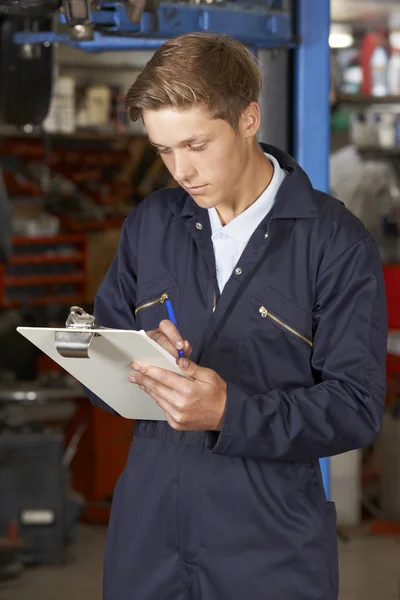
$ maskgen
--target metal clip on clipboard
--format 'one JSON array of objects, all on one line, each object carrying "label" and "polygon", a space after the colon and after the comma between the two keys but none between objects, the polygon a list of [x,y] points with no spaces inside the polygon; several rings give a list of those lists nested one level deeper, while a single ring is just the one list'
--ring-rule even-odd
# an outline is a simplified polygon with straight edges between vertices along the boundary
[{"label": "metal clip on clipboard", "polygon": [[[65,330],[55,332],[55,345],[57,350],[60,355],[66,358],[89,358],[89,348],[93,338],[100,334],[90,331],[94,329],[103,329],[95,322],[95,317],[89,314],[79,307],[73,306],[67,319]],[[73,331],[78,330],[87,329],[87,331]]]}]

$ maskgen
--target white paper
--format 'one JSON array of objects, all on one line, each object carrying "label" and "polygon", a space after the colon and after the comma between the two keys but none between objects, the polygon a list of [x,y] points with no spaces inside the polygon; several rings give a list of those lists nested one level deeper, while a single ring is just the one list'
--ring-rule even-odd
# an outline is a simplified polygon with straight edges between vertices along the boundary
[{"label": "white paper", "polygon": [[166,420],[165,414],[152,398],[128,380],[128,374],[132,372],[131,363],[136,361],[169,370],[179,375],[184,376],[171,355],[142,331],[119,330],[113,329],[72,329],[73,332],[95,333],[100,334],[93,337],[89,347],[89,358],[65,358],[58,353],[55,343],[55,332],[66,332],[66,329],[30,327],[18,327],[17,331],[30,341],[122,416],[129,419],[160,420]]}]

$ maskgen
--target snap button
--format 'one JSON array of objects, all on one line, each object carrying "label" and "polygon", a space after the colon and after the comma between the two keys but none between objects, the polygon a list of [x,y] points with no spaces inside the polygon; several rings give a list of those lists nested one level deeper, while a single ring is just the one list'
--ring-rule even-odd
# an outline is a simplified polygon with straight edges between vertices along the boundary
[{"label": "snap button", "polygon": [[242,270],[240,267],[237,267],[235,270],[235,274],[237,275],[241,275],[243,271]]},{"label": "snap button", "polygon": [[197,222],[196,225],[195,225],[198,230],[202,230],[203,226],[200,222]]},{"label": "snap button", "polygon": [[264,236],[265,239],[267,239],[269,235],[269,234],[267,231]]}]

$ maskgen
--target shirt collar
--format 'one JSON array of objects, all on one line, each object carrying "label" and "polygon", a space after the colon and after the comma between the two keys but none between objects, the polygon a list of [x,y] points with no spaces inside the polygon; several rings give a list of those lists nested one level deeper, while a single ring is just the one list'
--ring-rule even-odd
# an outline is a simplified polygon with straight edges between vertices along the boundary
[{"label": "shirt collar", "polygon": [[270,211],[274,203],[275,197],[280,186],[285,176],[285,174],[275,157],[265,152],[265,154],[272,164],[273,168],[273,175],[269,184],[267,187],[255,202],[226,225],[222,226],[216,208],[208,209],[212,233],[222,230],[225,235],[238,242],[247,243],[255,229],[255,225],[261,222]]}]

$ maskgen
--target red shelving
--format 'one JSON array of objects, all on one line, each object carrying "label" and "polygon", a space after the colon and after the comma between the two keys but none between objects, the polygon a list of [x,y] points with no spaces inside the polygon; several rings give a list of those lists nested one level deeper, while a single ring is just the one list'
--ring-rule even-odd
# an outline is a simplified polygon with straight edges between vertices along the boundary
[{"label": "red shelving", "polygon": [[27,237],[19,236],[13,237],[13,253],[8,264],[0,267],[0,307],[17,307],[23,305],[42,306],[54,304],[77,304],[85,301],[86,297],[87,266],[86,235],[63,234],[54,236]]},{"label": "red shelving", "polygon": [[33,286],[43,284],[73,283],[77,282],[84,281],[85,277],[83,273],[73,273],[65,275],[35,275],[23,277],[19,276],[9,277],[5,277],[4,281],[6,286],[13,286],[17,287],[22,286]]},{"label": "red shelving", "polygon": [[36,256],[32,255],[12,256],[9,262],[12,265],[44,264],[65,263],[76,263],[83,262],[85,258],[83,253],[76,252],[78,253],[74,253],[63,255],[40,255]]}]

